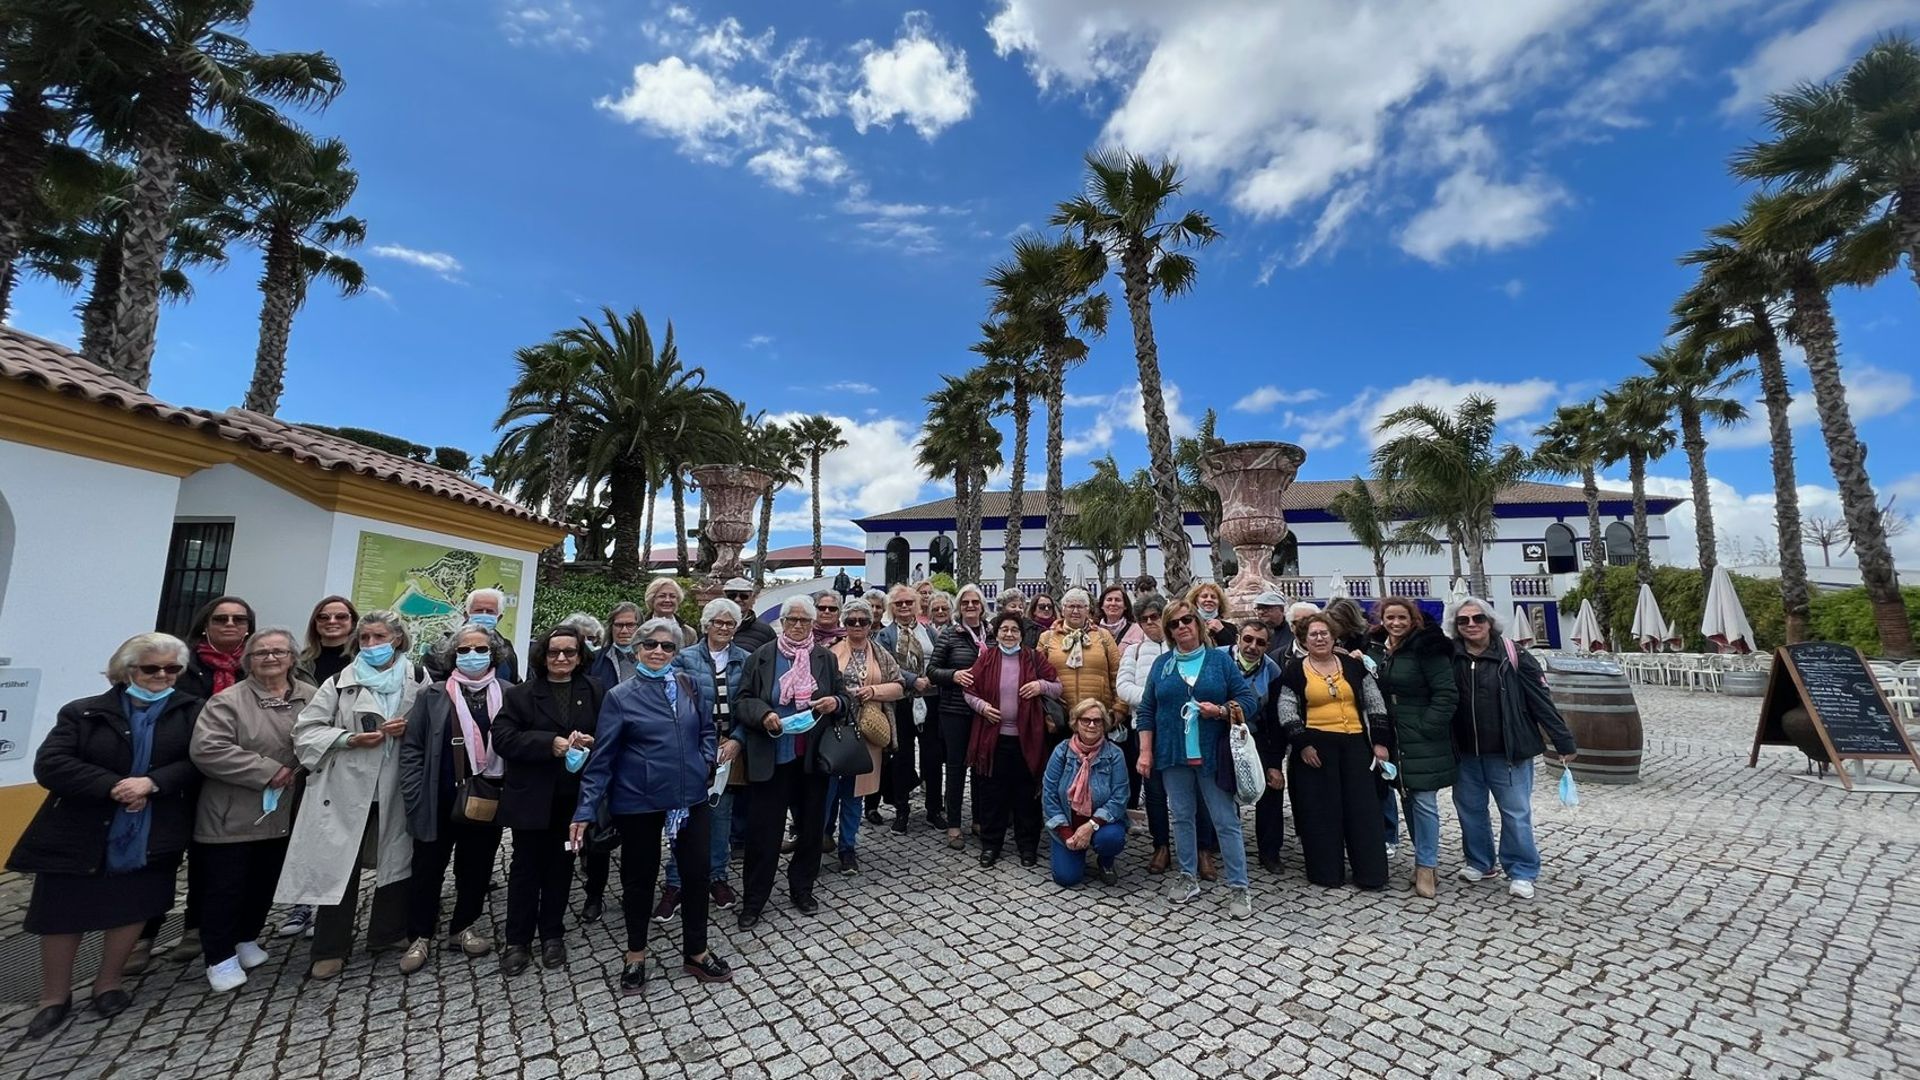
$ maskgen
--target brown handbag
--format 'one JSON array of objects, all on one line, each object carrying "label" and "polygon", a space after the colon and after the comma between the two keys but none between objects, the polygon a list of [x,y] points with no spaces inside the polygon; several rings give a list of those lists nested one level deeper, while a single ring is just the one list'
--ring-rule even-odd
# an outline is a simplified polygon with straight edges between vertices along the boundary
[{"label": "brown handbag", "polygon": [[873,746],[883,749],[891,745],[893,738],[893,723],[885,704],[869,701],[860,706],[857,721],[859,732],[864,741]]},{"label": "brown handbag", "polygon": [[451,815],[454,820],[478,824],[492,823],[497,813],[501,791],[500,781],[471,773],[463,738],[456,736],[451,742],[451,750],[455,756],[455,783]]}]

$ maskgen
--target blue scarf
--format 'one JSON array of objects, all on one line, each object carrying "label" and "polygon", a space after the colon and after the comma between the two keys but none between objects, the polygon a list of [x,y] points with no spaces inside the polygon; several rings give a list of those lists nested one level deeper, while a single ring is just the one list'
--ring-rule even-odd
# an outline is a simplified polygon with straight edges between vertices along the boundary
[{"label": "blue scarf", "polygon": [[392,717],[397,710],[408,668],[407,658],[403,656],[397,657],[385,670],[373,668],[363,657],[356,658],[353,668],[356,681],[374,696],[383,717]]},{"label": "blue scarf", "polygon": [[1186,760],[1189,764],[1196,764],[1202,761],[1200,741],[1200,718],[1197,701],[1193,698],[1193,688],[1204,667],[1206,648],[1203,644],[1190,652],[1184,653],[1171,649],[1172,665],[1189,689],[1189,699],[1181,709],[1184,733],[1184,749]]},{"label": "blue scarf", "polygon": [[[122,874],[135,872],[146,868],[153,809],[150,801],[140,812],[129,812],[124,807],[113,815],[107,838],[105,870],[109,874]],[[145,776],[150,769],[156,722],[166,702],[136,703],[122,691],[121,699],[132,732],[132,761],[128,776]]]}]

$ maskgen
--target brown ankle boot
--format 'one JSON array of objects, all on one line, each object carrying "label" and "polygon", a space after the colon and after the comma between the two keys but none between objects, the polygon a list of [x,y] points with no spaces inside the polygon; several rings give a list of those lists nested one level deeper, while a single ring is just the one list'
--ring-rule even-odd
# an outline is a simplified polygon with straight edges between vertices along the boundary
[{"label": "brown ankle boot", "polygon": [[1217,881],[1219,876],[1217,861],[1214,855],[1204,851],[1199,854],[1198,867],[1198,877],[1205,881]]},{"label": "brown ankle boot", "polygon": [[1437,875],[1435,867],[1428,867],[1416,866],[1413,878],[1414,892],[1420,897],[1430,899],[1435,898],[1437,890]]},{"label": "brown ankle boot", "polygon": [[1170,867],[1170,849],[1166,846],[1159,846],[1154,848],[1148,866],[1148,873],[1153,875],[1164,874]]}]

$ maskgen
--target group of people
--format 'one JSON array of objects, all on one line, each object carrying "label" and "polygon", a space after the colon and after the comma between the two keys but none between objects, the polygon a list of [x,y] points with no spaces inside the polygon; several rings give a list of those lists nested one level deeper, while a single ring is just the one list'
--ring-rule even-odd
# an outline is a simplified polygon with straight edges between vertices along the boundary
[{"label": "group of people", "polygon": [[[1266,786],[1253,805],[1260,865],[1278,873],[1288,796],[1309,882],[1383,888],[1404,805],[1419,896],[1437,894],[1438,792],[1451,787],[1465,847],[1464,881],[1508,877],[1513,894],[1530,897],[1540,864],[1530,818],[1533,761],[1548,739],[1567,761],[1576,749],[1532,657],[1504,640],[1492,604],[1467,597],[1435,629],[1412,599],[1384,598],[1369,617],[1350,599],[1319,609],[1265,593],[1245,623],[1227,621],[1222,590],[1207,582],[1174,599],[1115,586],[1031,598],[1009,589],[994,606],[975,584],[942,594],[926,581],[844,597],[834,588],[786,599],[771,626],[754,615],[752,584],[736,577],[686,625],[680,586],[666,578],[599,618],[579,612],[535,637],[525,665],[496,627],[506,598],[490,588],[469,595],[460,626],[417,648],[400,616],[329,595],[315,606],[304,632],[259,624],[245,599],[219,596],[196,614],[187,642],[160,632],[133,636],[108,659],[105,692],[66,704],[36,756],[35,776],[49,794],[7,864],[35,877],[24,928],[42,938],[42,997],[27,1035],[43,1037],[71,1016],[73,963],[84,933],[105,933],[89,1007],[105,1018],[129,1006],[123,979],[151,963],[186,862],[185,933],[168,954],[201,960],[213,991],[234,992],[269,955],[271,908],[291,907],[275,936],[309,938],[308,977],[337,978],[354,948],[362,870],[374,871],[365,947],[396,952],[401,974],[424,970],[441,947],[479,958],[496,948],[486,905],[502,840],[511,833],[500,971],[566,965],[566,920],[577,866],[584,878],[582,919],[601,919],[613,854],[621,853],[624,993],[646,988],[651,927],[680,920],[680,968],[701,982],[727,981],[732,968],[708,940],[713,911],[732,909],[743,932],[767,916],[784,854],[787,903],[798,916],[816,916],[823,855],[836,852],[839,873],[858,874],[861,824],[909,831],[915,792],[934,832],[991,868],[1012,850],[1062,885],[1115,884],[1135,808],[1146,810],[1149,875],[1173,872],[1166,898],[1184,904],[1224,873],[1228,913],[1253,913],[1233,743],[1255,746]],[[1497,854],[1488,799],[1501,814]]]}]

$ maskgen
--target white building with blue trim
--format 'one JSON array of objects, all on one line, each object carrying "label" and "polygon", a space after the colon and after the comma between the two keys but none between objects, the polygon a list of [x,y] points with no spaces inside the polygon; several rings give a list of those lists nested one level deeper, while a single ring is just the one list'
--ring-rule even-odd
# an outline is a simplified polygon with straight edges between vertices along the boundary
[{"label": "white building with blue trim", "polygon": [[[1491,599],[1509,617],[1516,604],[1525,606],[1543,643],[1558,647],[1574,613],[1563,629],[1557,598],[1571,588],[1589,559],[1585,500],[1579,487],[1525,481],[1507,488],[1496,505],[1497,533],[1485,556]],[[1347,524],[1328,510],[1333,500],[1351,481],[1296,481],[1286,492],[1282,502],[1290,533],[1276,550],[1269,572],[1288,596],[1324,603],[1336,576],[1345,576],[1351,595],[1365,602],[1376,594],[1371,553],[1355,540]],[[955,551],[955,502],[945,498],[853,521],[865,533],[866,581],[889,584],[952,569]],[[1453,571],[1449,552],[1400,554],[1388,557],[1387,591],[1425,601],[1436,615]],[[1024,492],[1018,575],[1019,588],[1032,595],[1043,588],[1046,519],[1044,491]],[[992,598],[1002,577],[1005,529],[1012,503],[1008,492],[988,492],[982,496],[983,586]],[[1633,558],[1631,494],[1603,489],[1600,502],[1607,559],[1614,565],[1630,564]],[[1666,514],[1684,500],[1648,496],[1650,554],[1656,565],[1668,561]],[[1198,513],[1188,512],[1184,523],[1193,548],[1193,571],[1199,580],[1210,578],[1211,557]],[[1093,584],[1096,567],[1088,550],[1070,545],[1066,550],[1065,574],[1075,584]],[[1141,572],[1139,551],[1130,548],[1121,558],[1122,579],[1130,582]],[[1145,571],[1158,579],[1163,573],[1159,550],[1150,535]]]}]

